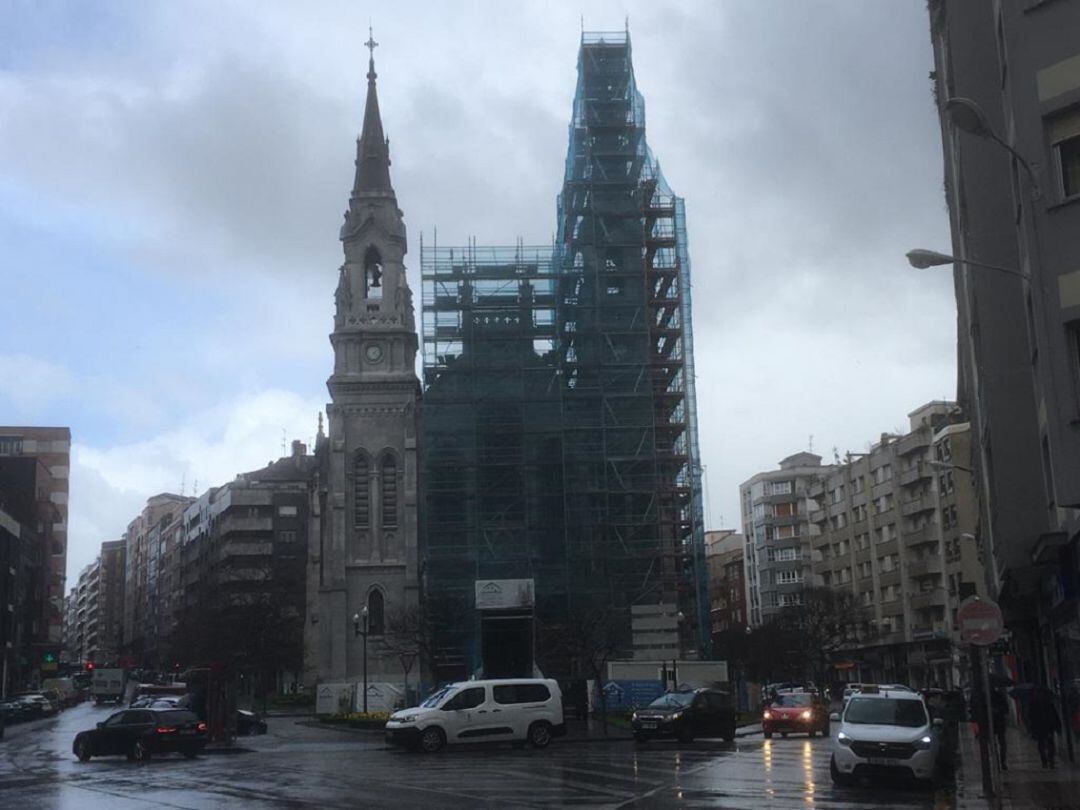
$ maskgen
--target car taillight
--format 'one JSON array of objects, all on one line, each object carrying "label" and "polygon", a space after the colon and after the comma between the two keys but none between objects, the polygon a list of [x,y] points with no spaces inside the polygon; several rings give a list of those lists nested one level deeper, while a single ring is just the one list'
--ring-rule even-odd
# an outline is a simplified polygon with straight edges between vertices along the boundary
[{"label": "car taillight", "polygon": [[197,725],[197,731],[201,732],[205,732],[207,730],[207,726],[205,722],[199,722]]},{"label": "car taillight", "polygon": [[177,731],[176,727],[164,726],[160,726],[156,728],[156,732],[159,734],[175,733]]}]

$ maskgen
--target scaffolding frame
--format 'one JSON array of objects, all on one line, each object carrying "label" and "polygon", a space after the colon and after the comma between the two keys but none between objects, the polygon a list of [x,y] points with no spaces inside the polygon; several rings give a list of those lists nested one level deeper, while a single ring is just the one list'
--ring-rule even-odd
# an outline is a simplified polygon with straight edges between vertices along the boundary
[{"label": "scaffolding frame", "polygon": [[[630,652],[630,605],[652,603],[673,604],[689,620],[683,631],[699,655],[709,655],[709,633],[702,497],[693,373],[689,264],[683,201],[671,192],[645,140],[645,103],[634,82],[628,33],[583,33],[563,188],[558,198],[558,235],[552,247],[421,246],[424,383],[423,423],[424,591],[467,601],[475,579],[534,578],[537,619],[564,617],[599,604],[614,606],[627,616],[621,634]],[[476,618],[441,621],[442,658],[472,673],[480,666]]]}]

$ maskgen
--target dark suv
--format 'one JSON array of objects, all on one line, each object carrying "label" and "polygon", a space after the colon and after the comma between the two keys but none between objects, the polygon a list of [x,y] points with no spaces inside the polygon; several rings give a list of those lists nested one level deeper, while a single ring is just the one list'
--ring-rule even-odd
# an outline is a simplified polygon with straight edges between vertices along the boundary
[{"label": "dark suv", "polygon": [[73,752],[83,763],[93,756],[126,755],[129,759],[145,760],[158,753],[178,752],[192,759],[206,746],[206,726],[192,711],[181,709],[128,709],[114,714],[91,730],[78,733],[73,742]]},{"label": "dark suv", "polygon": [[736,729],[736,716],[728,694],[719,690],[703,688],[689,691],[669,692],[650,703],[648,707],[637,710],[632,717],[633,738],[641,743],[653,738],[673,737],[687,743],[697,737],[720,737],[729,742],[734,740]]}]

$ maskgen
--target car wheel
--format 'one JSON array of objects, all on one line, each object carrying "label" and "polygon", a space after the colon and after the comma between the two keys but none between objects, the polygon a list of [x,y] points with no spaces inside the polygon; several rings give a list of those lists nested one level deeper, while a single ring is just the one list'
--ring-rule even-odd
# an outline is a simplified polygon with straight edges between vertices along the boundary
[{"label": "car wheel", "polygon": [[86,740],[80,740],[76,747],[76,755],[80,762],[86,762],[91,759],[92,753],[90,746]]},{"label": "car wheel", "polygon": [[773,734],[771,733],[773,732],[766,731],[762,733],[765,739],[772,739]]},{"label": "car wheel", "polygon": [[146,744],[141,740],[137,740],[132,748],[132,758],[137,761],[145,761],[150,759],[151,753]]},{"label": "car wheel", "polygon": [[426,753],[434,753],[442,749],[446,743],[445,735],[441,728],[434,726],[426,728],[421,734],[420,739],[420,749]]},{"label": "car wheel", "polygon": [[528,739],[531,745],[536,748],[545,748],[550,744],[552,737],[552,730],[550,724],[545,721],[537,721],[530,726],[528,732]]},{"label": "car wheel", "polygon": [[835,757],[830,757],[830,776],[833,783],[839,786],[846,786],[851,784],[852,780],[851,776],[841,773],[836,766]]}]

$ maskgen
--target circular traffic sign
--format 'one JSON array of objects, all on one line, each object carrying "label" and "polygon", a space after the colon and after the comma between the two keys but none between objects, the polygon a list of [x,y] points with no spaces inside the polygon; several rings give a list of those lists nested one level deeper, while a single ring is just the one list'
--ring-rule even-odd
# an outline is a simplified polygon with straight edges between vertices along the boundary
[{"label": "circular traffic sign", "polygon": [[961,642],[981,646],[991,645],[1000,638],[1005,629],[1001,610],[995,602],[974,597],[969,597],[959,607],[957,615]]}]

